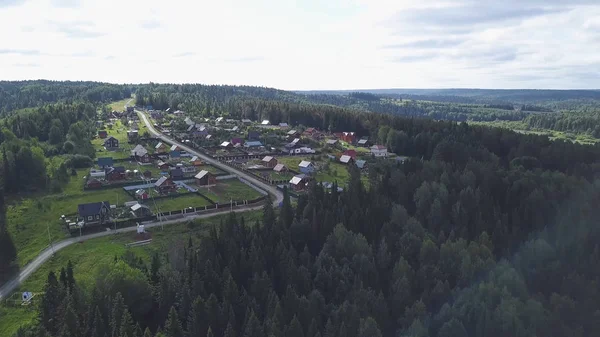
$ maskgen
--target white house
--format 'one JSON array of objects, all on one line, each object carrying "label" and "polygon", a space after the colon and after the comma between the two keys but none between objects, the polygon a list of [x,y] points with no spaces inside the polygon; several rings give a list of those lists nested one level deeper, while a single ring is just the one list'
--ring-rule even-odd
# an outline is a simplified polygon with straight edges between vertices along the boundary
[{"label": "white house", "polygon": [[385,146],[381,145],[373,145],[370,149],[372,155],[376,157],[386,157],[388,154],[387,148]]},{"label": "white house", "polygon": [[300,147],[302,148],[298,148],[291,151],[292,152],[296,154],[313,154],[317,152],[311,148],[307,147]]}]

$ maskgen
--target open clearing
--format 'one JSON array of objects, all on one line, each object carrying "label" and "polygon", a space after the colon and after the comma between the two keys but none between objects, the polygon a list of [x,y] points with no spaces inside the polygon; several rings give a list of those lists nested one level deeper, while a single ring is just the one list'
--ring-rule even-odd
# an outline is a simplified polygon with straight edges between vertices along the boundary
[{"label": "open clearing", "polygon": [[190,207],[202,207],[212,205],[206,199],[194,193],[191,193],[183,196],[169,197],[155,200],[156,203],[149,199],[144,203],[150,207],[154,214],[156,210],[155,204],[161,212],[174,211],[181,210]]},{"label": "open clearing", "polygon": [[216,203],[229,203],[230,201],[253,200],[263,195],[251,187],[237,179],[218,180],[217,185],[209,188],[203,187],[199,187],[199,192],[207,197]]},{"label": "open clearing", "polygon": [[60,216],[77,213],[77,204],[101,201],[109,201],[113,204],[122,204],[133,199],[120,188],[109,189],[94,191],[83,191],[83,178],[87,173],[88,169],[81,169],[77,171],[77,176],[72,176],[62,193],[39,196],[27,197],[10,203],[7,212],[8,226],[18,251],[17,261],[19,266],[23,266],[30,261],[42,250],[48,246],[48,228],[53,241],[61,240],[68,235],[64,229]]},{"label": "open clearing", "polygon": [[129,98],[125,98],[125,99],[118,101],[112,102],[114,103],[109,104],[111,111],[123,111],[125,105],[130,99],[131,101],[130,105],[133,105],[135,103],[135,99]]},{"label": "open clearing", "polygon": [[[114,261],[115,256],[119,257],[129,250],[149,264],[149,257],[155,252],[163,253],[168,251],[170,247],[186,244],[190,237],[195,241],[207,234],[209,228],[213,225],[218,225],[229,214],[216,216],[205,220],[166,226],[162,229],[156,227],[150,230],[153,240],[150,245],[127,248],[124,244],[135,241],[135,234],[131,233],[121,234],[99,238],[72,245],[61,250],[51,259],[44,264],[23,283],[17,292],[26,291],[37,292],[42,291],[49,271],[59,272],[61,267],[65,267],[69,260],[73,263],[75,276],[78,284],[85,292],[89,291],[95,282],[95,276],[99,267],[103,265]],[[7,307],[4,302],[0,306],[0,336],[12,336],[19,328],[32,322],[36,319],[37,313],[35,306],[15,306]],[[239,218],[243,215],[246,225],[251,225],[262,218],[262,211],[251,211],[235,215]]]}]

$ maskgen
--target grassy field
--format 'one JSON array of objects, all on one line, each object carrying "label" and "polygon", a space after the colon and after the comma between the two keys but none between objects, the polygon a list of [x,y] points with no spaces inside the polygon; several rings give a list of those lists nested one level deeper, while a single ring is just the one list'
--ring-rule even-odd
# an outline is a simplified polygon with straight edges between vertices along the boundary
[{"label": "grassy field", "polygon": [[[171,247],[185,243],[190,236],[195,241],[206,234],[211,225],[217,225],[229,215],[221,215],[190,223],[175,224],[166,226],[162,229],[156,227],[149,230],[153,240],[151,244],[146,246],[127,248],[124,244],[135,241],[135,234],[129,233],[95,239],[72,245],[60,251],[39,269],[31,275],[17,291],[28,291],[37,292],[42,291],[47,275],[51,271],[58,272],[70,259],[74,266],[74,274],[79,286],[88,291],[95,283],[95,275],[99,266],[111,262],[115,256],[122,256],[126,251],[130,250],[147,262],[154,252],[164,253]],[[20,306],[8,306],[3,302],[0,306],[0,336],[12,336],[20,326],[28,325],[33,322],[37,314],[35,306],[24,307]],[[253,225],[256,220],[262,219],[262,211],[253,211],[243,213],[246,225]]]},{"label": "grassy field", "polygon": [[[122,100],[113,102],[114,103],[109,104],[111,111],[123,111],[125,104],[132,98],[127,98]],[[135,99],[133,99],[130,104],[132,105],[135,103]]]},{"label": "grassy field", "polygon": [[331,182],[337,181],[340,184],[344,184],[348,182],[349,178],[349,173],[346,165],[339,163],[331,161],[329,164],[329,170],[322,169],[318,171],[316,176],[316,180],[322,182],[322,181]]},{"label": "grassy field", "polygon": [[[204,198],[196,194],[188,194],[188,195],[169,198],[165,198],[156,200],[156,204],[161,212],[174,211],[181,210],[188,207],[203,207],[211,204]],[[154,213],[156,213],[154,202],[152,200],[148,200],[145,204],[149,206]],[[204,194],[203,192],[200,193]]]},{"label": "grassy field", "polygon": [[219,180],[216,186],[210,187],[210,189],[203,187],[199,188],[199,192],[211,199],[216,203],[228,203],[232,200],[251,200],[260,197],[260,193],[251,187],[237,179]]},{"label": "grassy field", "polygon": [[221,174],[225,172],[221,170],[214,166],[210,165],[201,165],[203,166],[199,166],[198,169],[199,171],[204,170],[205,170],[214,174]]},{"label": "grassy field", "polygon": [[30,261],[42,250],[48,245],[48,236],[47,225],[49,225],[50,235],[53,241],[61,240],[68,235],[59,219],[61,215],[73,214],[77,212],[77,204],[107,200],[116,205],[117,201],[121,204],[132,199],[120,188],[83,192],[83,178],[87,173],[87,169],[77,170],[77,176],[73,176],[70,181],[65,187],[62,193],[31,197],[11,201],[7,212],[8,226],[17,247],[18,255],[17,259],[19,266],[23,266]]},{"label": "grassy field", "polygon": [[121,121],[117,120],[111,128],[107,128],[106,130],[108,134],[107,138],[111,136],[115,138],[119,141],[119,148],[115,151],[108,151],[104,149],[103,144],[106,139],[96,138],[92,140],[92,144],[97,152],[95,157],[111,157],[114,159],[118,159],[129,158],[131,155],[131,151],[136,144],[128,144],[127,133],[128,127],[122,125]]},{"label": "grassy field", "polygon": [[593,145],[600,142],[600,139],[594,137],[588,134],[567,132],[544,129],[529,129],[526,124],[520,121],[503,121],[481,122],[471,122],[470,120],[469,124],[503,128],[510,129],[516,132],[524,134],[532,134],[548,136],[550,140],[566,140],[583,144]]},{"label": "grassy field", "polygon": [[272,180],[287,180],[291,179],[294,175],[293,173],[289,172],[281,172],[281,173],[273,171],[269,171],[269,175]]},{"label": "grassy field", "polygon": [[153,163],[150,165],[139,165],[135,162],[129,162],[123,162],[115,163],[116,166],[123,166],[126,168],[124,169],[133,170],[138,170],[141,174],[147,170],[151,172],[153,180],[161,176],[161,174],[162,170],[160,169]]},{"label": "grassy field", "polygon": [[288,157],[277,157],[278,163],[284,164],[287,168],[295,171],[299,171],[299,167],[298,166],[300,162],[304,160],[311,161],[310,157],[308,156],[292,156]]}]

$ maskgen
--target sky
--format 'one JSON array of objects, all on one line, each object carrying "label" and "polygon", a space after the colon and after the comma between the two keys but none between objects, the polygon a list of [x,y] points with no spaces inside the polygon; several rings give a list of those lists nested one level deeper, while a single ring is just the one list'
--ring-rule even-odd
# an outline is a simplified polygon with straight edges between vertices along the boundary
[{"label": "sky", "polygon": [[216,0],[212,1],[168,0],[0,0],[0,80],[46,79],[57,80],[88,80],[118,83],[197,83],[265,86],[288,90],[407,88],[501,88],[600,89],[600,0],[321,0]]}]

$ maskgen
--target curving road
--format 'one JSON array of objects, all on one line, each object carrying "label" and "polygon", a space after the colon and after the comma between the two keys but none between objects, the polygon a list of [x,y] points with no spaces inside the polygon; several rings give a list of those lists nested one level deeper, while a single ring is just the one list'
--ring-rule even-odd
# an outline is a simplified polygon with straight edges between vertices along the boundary
[{"label": "curving road", "polygon": [[196,151],[192,148],[174,140],[157,131],[149,121],[145,113],[138,110],[136,111],[143,121],[151,134],[166,143],[178,146],[187,152],[202,159],[204,161],[220,169],[238,176],[249,182],[253,185],[269,193],[273,197],[274,195],[274,206],[278,206],[283,199],[283,193],[275,186],[263,182],[257,179],[253,176],[242,171],[226,165],[211,157],[205,155]]},{"label": "curving road", "polygon": [[[55,252],[76,243],[113,234],[136,231],[137,227],[127,227],[114,230],[109,230],[102,232],[66,239],[53,244],[53,246],[45,249],[32,261],[16,276],[0,287],[0,301],[8,296],[36,270],[53,256]],[[275,197],[274,204],[276,208],[283,199],[283,193],[275,187],[258,180],[251,176],[241,171],[223,164],[212,158],[197,152],[191,148],[169,138],[155,130],[143,112],[136,111],[142,118],[150,133],[159,138],[166,143],[175,144],[188,152],[201,158],[205,161],[225,171],[236,175],[246,180],[257,187],[266,191]],[[225,208],[221,211],[217,211],[206,214],[195,214],[170,220],[144,222],[145,227],[149,228],[166,225],[190,221],[190,220],[207,218],[226,213],[231,212],[230,208]],[[243,212],[262,209],[262,205],[235,209],[233,212]],[[129,104],[130,100],[125,105]]]}]

